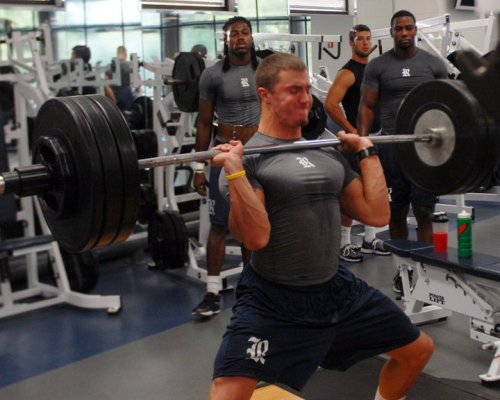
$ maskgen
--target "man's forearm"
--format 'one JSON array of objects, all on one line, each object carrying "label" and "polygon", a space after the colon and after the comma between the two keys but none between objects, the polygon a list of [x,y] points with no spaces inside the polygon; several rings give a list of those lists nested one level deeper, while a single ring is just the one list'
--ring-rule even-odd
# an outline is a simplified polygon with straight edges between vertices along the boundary
[{"label": "man's forearm", "polygon": [[374,110],[373,110],[366,106],[360,105],[358,112],[357,125],[357,133],[361,136],[368,136],[370,132],[371,128],[373,124],[375,114]]}]

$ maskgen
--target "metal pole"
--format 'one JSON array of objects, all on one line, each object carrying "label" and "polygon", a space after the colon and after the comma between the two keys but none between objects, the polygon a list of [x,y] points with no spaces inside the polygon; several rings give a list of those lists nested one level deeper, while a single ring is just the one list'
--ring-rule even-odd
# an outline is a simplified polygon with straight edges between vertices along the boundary
[{"label": "metal pole", "polygon": [[[275,145],[251,147],[245,147],[244,152],[245,155],[298,150],[303,149],[310,149],[335,146],[342,144],[341,140],[337,138],[325,139],[296,141],[288,144]],[[211,159],[221,152],[213,149],[208,151],[185,153],[139,160],[139,168],[144,169],[183,163],[196,162],[202,162]],[[439,142],[439,134],[435,133],[412,135],[391,135],[369,136],[370,140],[374,143],[393,143],[416,142],[430,142],[434,141]]]}]

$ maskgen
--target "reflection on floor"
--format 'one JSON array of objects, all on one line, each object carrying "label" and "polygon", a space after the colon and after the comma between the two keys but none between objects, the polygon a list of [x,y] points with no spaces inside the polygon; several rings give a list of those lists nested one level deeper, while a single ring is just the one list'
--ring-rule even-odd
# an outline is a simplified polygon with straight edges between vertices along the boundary
[{"label": "reflection on floor", "polygon": [[[126,258],[100,264],[100,282],[93,293],[121,295],[123,309],[118,315],[109,315],[103,310],[85,310],[63,305],[43,309],[3,319],[0,328],[0,399],[12,400],[25,399],[50,400],[85,399],[162,399],[189,400],[205,398],[211,377],[212,360],[225,327],[229,319],[233,296],[232,292],[224,292],[222,304],[224,311],[217,317],[207,320],[193,320],[191,310],[200,300],[205,290],[205,284],[176,274],[150,270],[146,263],[136,264]],[[437,349],[422,378],[407,399],[500,399],[500,389],[481,386],[478,375],[488,369],[492,354],[481,349],[481,344],[468,338],[468,319],[454,314],[449,320],[421,327],[435,339]],[[366,360],[345,373],[319,370],[300,395],[309,400],[332,399],[373,399],[381,358]],[[473,226],[473,241],[475,250],[500,257],[498,234],[500,219],[498,206],[477,202],[476,207],[476,219]],[[390,257],[366,256],[364,262],[349,267],[357,274],[392,297],[392,278],[395,271]],[[450,223],[450,244],[455,243],[454,224]],[[386,238],[388,232],[380,232],[379,237]],[[354,233],[361,229],[355,226]],[[232,277],[231,284],[238,278]]]}]

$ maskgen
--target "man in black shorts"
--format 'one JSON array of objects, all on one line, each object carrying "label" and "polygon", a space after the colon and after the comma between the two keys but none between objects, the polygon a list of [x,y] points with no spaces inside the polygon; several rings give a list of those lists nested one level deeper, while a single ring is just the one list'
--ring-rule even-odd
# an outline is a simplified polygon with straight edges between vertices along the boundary
[{"label": "man in black shorts", "polygon": [[[415,17],[411,12],[403,10],[395,13],[391,19],[391,32],[394,42],[394,47],[378,57],[370,61],[366,67],[361,90],[362,95],[358,112],[357,126],[358,134],[364,136],[370,134],[377,106],[379,107],[380,123],[382,127],[382,134],[389,135],[395,134],[395,122],[398,109],[405,96],[415,87],[424,82],[435,79],[447,79],[448,73],[444,61],[422,49],[416,47],[415,40],[417,29]],[[391,239],[407,239],[409,234],[407,220],[410,204],[417,223],[417,240],[424,242],[433,242],[432,217],[438,197],[416,187],[406,178],[397,160],[394,146],[379,145],[380,155],[389,188],[391,212],[389,227]],[[402,291],[399,273],[395,277],[393,288],[398,294]]]},{"label": "man in black shorts", "polygon": [[[357,133],[356,122],[360,97],[360,89],[365,67],[369,60],[369,56],[372,51],[371,32],[367,25],[359,24],[351,28],[349,32],[349,43],[352,53],[352,57],[339,71],[329,89],[324,105],[325,109],[334,122],[347,132],[352,133]],[[363,261],[363,257],[358,250],[367,254],[374,254],[387,256],[391,254],[385,247],[383,241],[376,237],[376,228],[366,225],[362,246],[357,246],[351,243],[351,229],[353,220],[347,216],[342,215],[340,258],[345,261],[354,263]],[[359,169],[354,155],[346,155],[348,160],[355,171],[359,173]],[[378,121],[372,127],[372,132],[379,132]]]},{"label": "man in black shorts", "polygon": [[[215,112],[218,119],[217,133],[214,139],[215,144],[225,143],[234,138],[245,143],[256,131],[259,118],[259,105],[254,83],[254,75],[258,62],[254,47],[251,24],[245,17],[238,16],[228,19],[223,27],[224,37],[224,58],[202,72],[199,85],[200,89],[199,113],[195,147],[197,152],[207,150],[213,137],[213,123]],[[220,298],[219,291],[223,288],[220,274],[225,255],[225,249],[229,208],[227,201],[220,194],[216,183],[208,190],[209,202],[210,228],[206,245],[207,281],[207,291],[202,301],[193,309],[192,314],[198,317],[210,317],[220,312]],[[207,196],[207,186],[204,164],[199,162],[196,167],[193,182],[195,190],[202,196]],[[218,182],[220,168],[211,167],[209,183]],[[249,252],[241,247],[243,263],[248,262]]]},{"label": "man in black shorts", "polygon": [[[376,399],[397,400],[405,397],[433,353],[433,340],[414,325],[395,302],[353,275],[348,269],[339,264],[338,249],[340,242],[340,211],[365,224],[384,226],[389,221],[389,207],[385,180],[379,159],[369,138],[338,132],[345,151],[357,153],[361,177],[352,170],[343,156],[334,148],[308,149],[243,156],[243,143],[235,141],[215,147],[223,152],[212,159],[212,164],[223,168],[220,186],[228,185],[230,205],[229,227],[232,234],[253,252],[250,262],[243,271],[236,292],[236,302],[231,319],[216,358],[210,400],[245,400],[250,399],[258,381],[278,382],[300,390],[318,367],[345,370],[360,360],[384,353],[389,357],[381,371]],[[259,63],[255,79],[261,107],[261,115],[258,131],[248,142],[247,146],[277,145],[302,140],[301,127],[307,123],[309,111],[312,105],[311,86],[306,65],[298,57],[279,53],[268,57]]]}]

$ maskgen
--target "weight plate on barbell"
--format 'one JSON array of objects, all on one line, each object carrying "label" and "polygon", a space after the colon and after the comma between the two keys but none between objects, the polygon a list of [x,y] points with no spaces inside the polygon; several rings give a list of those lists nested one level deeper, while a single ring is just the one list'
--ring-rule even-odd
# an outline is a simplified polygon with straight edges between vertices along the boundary
[{"label": "weight plate on barbell", "polygon": [[121,174],[113,179],[121,179],[123,183],[123,190],[121,200],[123,212],[121,222],[118,227],[116,236],[114,241],[121,242],[127,239],[133,231],[137,218],[140,200],[140,173],[137,155],[133,138],[128,128],[127,122],[121,112],[107,97],[98,95],[87,96],[101,107],[104,117],[106,118],[112,133],[116,146],[116,157],[120,160],[121,170]]},{"label": "weight plate on barbell", "polygon": [[112,133],[106,119],[98,105],[85,95],[80,97],[70,97],[69,100],[73,101],[81,110],[81,114],[87,121],[91,129],[90,129],[96,142],[100,157],[104,179],[104,188],[103,219],[101,232],[96,242],[93,247],[102,247],[113,243],[117,235],[117,231],[121,223],[123,210],[122,198],[123,192],[124,179],[120,179],[122,172],[120,157],[117,157],[117,147]]},{"label": "weight plate on barbell", "polygon": [[33,136],[34,147],[33,152],[34,162],[44,162],[50,165],[50,156],[45,148],[44,156],[40,160],[40,153],[36,146],[43,141],[37,139],[46,136],[51,138],[59,144],[66,154],[66,158],[74,175],[62,182],[59,189],[57,184],[54,189],[39,195],[42,210],[48,226],[63,248],[74,253],[91,249],[99,238],[103,221],[104,179],[99,151],[90,128],[84,119],[79,116],[80,110],[67,98],[51,98],[41,106],[35,121]]},{"label": "weight plate on barbell", "polygon": [[492,146],[498,150],[498,140],[491,140],[488,127],[488,121],[479,104],[461,81],[434,80],[421,84],[411,91],[403,101],[398,111],[396,122],[396,132],[403,134],[413,133],[417,134],[436,129],[440,132],[442,139],[441,143],[402,143],[398,145],[397,154],[401,168],[412,182],[418,187],[435,195],[467,192],[474,186],[490,167],[492,157],[485,157],[485,147]]},{"label": "weight plate on barbell", "polygon": [[88,293],[96,287],[98,282],[99,274],[97,267],[98,267],[98,261],[96,256],[90,251],[79,253],[69,253],[61,248],[61,254],[71,290],[82,293]]}]

